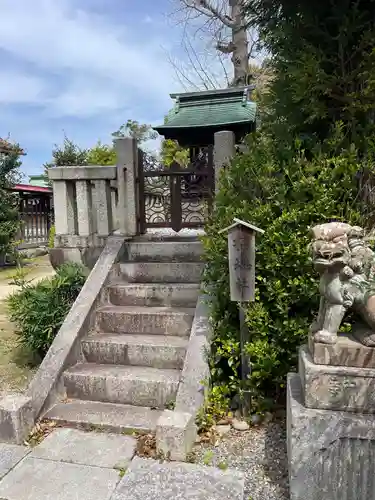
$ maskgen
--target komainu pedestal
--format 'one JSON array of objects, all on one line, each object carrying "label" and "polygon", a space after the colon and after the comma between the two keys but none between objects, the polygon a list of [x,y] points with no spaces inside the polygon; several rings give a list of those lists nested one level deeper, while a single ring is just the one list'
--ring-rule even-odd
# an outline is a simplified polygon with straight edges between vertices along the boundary
[{"label": "komainu pedestal", "polygon": [[[287,422],[290,496],[291,500],[375,500],[375,255],[366,243],[363,230],[343,223],[329,223],[313,227],[312,260],[320,275],[320,307],[318,317],[311,327],[309,335],[309,344],[300,348],[298,374],[290,374],[288,378],[287,409]],[[340,327],[348,310],[354,310],[363,323],[354,326],[350,335],[340,333]]]},{"label": "komainu pedestal", "polygon": [[371,414],[307,408],[304,403],[304,396],[300,376],[296,374],[289,374],[288,379],[287,412],[287,428],[290,496],[290,500],[373,500],[375,492],[375,417]]}]

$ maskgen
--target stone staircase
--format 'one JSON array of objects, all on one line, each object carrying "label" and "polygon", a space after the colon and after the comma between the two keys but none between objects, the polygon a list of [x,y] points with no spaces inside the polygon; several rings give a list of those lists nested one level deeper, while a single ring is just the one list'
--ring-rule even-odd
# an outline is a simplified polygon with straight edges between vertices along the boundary
[{"label": "stone staircase", "polygon": [[102,302],[96,311],[96,325],[81,342],[82,360],[64,372],[63,379],[67,399],[54,405],[44,417],[70,426],[89,428],[99,426],[104,430],[122,432],[136,430],[146,432],[155,430],[157,420],[164,409],[173,407],[179,384],[199,291],[203,265],[200,261],[201,244],[198,240],[156,241],[144,238],[127,244],[126,256],[119,266],[119,277],[108,285],[102,295]]}]

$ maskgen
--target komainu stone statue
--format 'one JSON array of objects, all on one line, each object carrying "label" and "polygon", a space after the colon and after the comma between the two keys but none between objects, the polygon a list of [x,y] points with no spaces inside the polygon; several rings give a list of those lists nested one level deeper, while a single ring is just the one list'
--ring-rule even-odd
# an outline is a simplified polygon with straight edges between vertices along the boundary
[{"label": "komainu stone statue", "polygon": [[320,274],[320,305],[317,319],[311,326],[311,332],[314,342],[329,344],[335,344],[341,323],[347,311],[354,310],[361,318],[367,326],[359,328],[353,328],[353,335],[366,346],[375,347],[375,254],[370,248],[364,238],[364,230],[360,227],[338,222],[332,222],[315,226],[312,230],[313,239],[310,248],[314,266]]}]

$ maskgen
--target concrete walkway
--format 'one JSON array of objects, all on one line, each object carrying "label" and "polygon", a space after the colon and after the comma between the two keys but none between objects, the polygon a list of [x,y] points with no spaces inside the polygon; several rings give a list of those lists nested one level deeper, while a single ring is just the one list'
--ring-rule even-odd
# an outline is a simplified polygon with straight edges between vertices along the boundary
[{"label": "concrete walkway", "polygon": [[0,444],[0,500],[159,500],[163,499],[176,500],[190,499],[199,500],[243,500],[244,481],[240,472],[233,470],[222,471],[215,468],[192,464],[160,461],[135,457],[136,441],[133,437],[113,434],[96,433],[58,427],[44,441],[34,448],[5,444]]}]

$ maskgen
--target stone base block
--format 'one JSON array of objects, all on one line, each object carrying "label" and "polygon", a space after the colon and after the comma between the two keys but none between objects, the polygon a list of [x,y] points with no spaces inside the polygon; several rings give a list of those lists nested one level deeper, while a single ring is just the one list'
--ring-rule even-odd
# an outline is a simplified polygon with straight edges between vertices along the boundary
[{"label": "stone base block", "polygon": [[21,395],[8,395],[0,400],[0,440],[6,442],[21,444],[28,435],[34,424],[34,411],[31,398]]},{"label": "stone base block", "polygon": [[194,416],[189,413],[175,411],[165,410],[159,418],[157,423],[156,432],[156,444],[158,452],[174,461],[186,461],[188,455],[191,451],[197,436],[197,431]]},{"label": "stone base block", "polygon": [[303,399],[301,381],[298,374],[289,374],[288,379],[287,406],[287,434],[290,492],[290,500],[369,500],[373,500],[375,488],[375,476],[373,472],[375,464],[375,416],[348,412],[311,409],[306,408],[303,404]]},{"label": "stone base block", "polygon": [[73,248],[51,248],[49,251],[50,261],[53,268],[56,269],[64,263],[71,262],[84,265],[86,267],[90,270],[92,270],[96,263],[104,247],[97,247],[77,248],[71,247]]},{"label": "stone base block", "polygon": [[358,412],[365,413],[375,413],[375,369],[324,365],[318,365],[314,363],[307,346],[302,346],[300,350],[299,367],[299,372],[301,379],[304,397],[304,403],[307,408],[326,409]]},{"label": "stone base block", "polygon": [[316,364],[326,365],[354,367],[361,368],[370,368],[375,369],[375,347],[368,347],[362,344],[352,336],[348,334],[342,335],[340,333],[337,343],[333,345],[311,342],[309,342],[309,346],[312,357],[312,361]]}]

